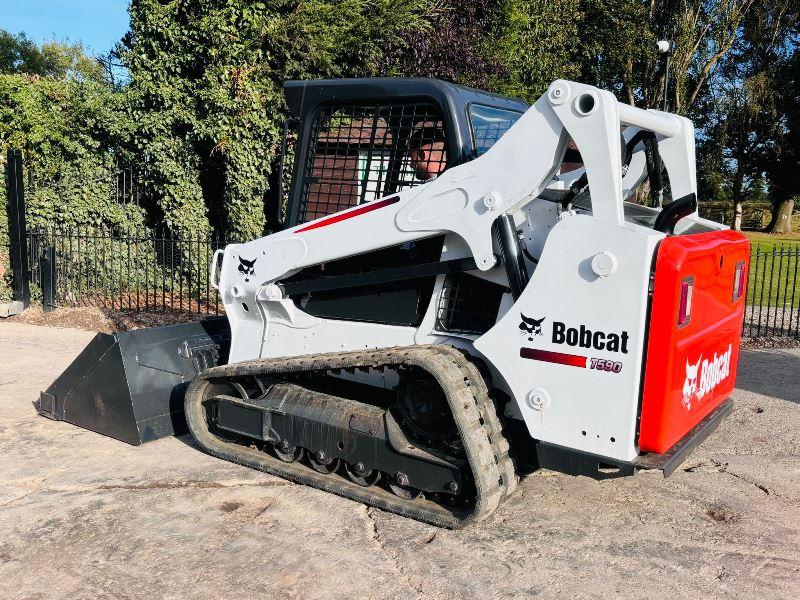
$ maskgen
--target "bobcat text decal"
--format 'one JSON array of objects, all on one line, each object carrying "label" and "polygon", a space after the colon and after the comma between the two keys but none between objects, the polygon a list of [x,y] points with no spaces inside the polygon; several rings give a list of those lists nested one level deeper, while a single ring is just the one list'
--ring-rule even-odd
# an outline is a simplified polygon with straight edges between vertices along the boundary
[{"label": "bobcat text decal", "polygon": [[593,331],[582,325],[578,328],[568,327],[562,322],[554,321],[552,335],[552,344],[566,344],[570,346],[578,346],[584,348],[592,348],[596,350],[604,350],[614,352],[628,353],[629,334],[625,331],[618,333],[608,333],[601,331]]},{"label": "bobcat text decal", "polygon": [[713,391],[718,385],[730,376],[730,364],[732,352],[732,347],[729,343],[727,350],[718,356],[715,352],[711,359],[703,360],[702,353],[694,364],[689,363],[688,358],[685,365],[686,377],[683,387],[683,395],[682,404],[687,410],[691,409],[693,400],[700,400],[707,394]]},{"label": "bobcat text decal", "polygon": [[[556,344],[564,344],[589,349],[628,353],[629,334],[625,331],[617,332],[592,331],[582,324],[578,327],[568,327],[565,323],[558,321],[553,321],[551,343]],[[532,348],[523,348],[519,349],[521,358],[558,364],[569,366],[613,373],[620,373],[624,365],[618,361]],[[538,319],[530,318],[520,312],[521,320],[519,327],[520,332],[527,337],[528,341],[534,341],[534,336],[543,336],[542,325],[546,317]]]}]

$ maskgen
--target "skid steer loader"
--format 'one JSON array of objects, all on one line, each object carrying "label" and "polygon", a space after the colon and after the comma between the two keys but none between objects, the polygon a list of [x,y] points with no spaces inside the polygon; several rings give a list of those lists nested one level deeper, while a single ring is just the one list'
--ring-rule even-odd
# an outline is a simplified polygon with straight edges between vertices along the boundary
[{"label": "skid steer loader", "polygon": [[[740,340],[750,246],[744,236],[698,216],[693,124],[686,118],[618,103],[610,92],[560,79],[533,105],[436,80],[374,78],[288,82],[284,91],[291,116],[284,133],[284,168],[292,171],[283,210],[274,215],[273,234],[247,243],[230,245],[215,255],[210,275],[224,302],[230,330],[228,358],[204,363],[185,392],[185,419],[198,444],[211,455],[436,525],[456,528],[486,518],[514,491],[520,470],[537,466],[601,478],[633,474],[638,469],[661,469],[668,476],[730,411]],[[646,180],[650,185],[649,206],[628,202]],[[666,189],[673,200],[662,204]]]}]

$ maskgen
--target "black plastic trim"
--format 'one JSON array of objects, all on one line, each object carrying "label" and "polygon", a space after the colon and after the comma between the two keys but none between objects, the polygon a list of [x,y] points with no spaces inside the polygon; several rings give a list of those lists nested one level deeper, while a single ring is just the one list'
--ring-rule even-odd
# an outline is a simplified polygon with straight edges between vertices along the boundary
[{"label": "black plastic trim", "polygon": [[664,454],[647,453],[640,456],[632,462],[637,469],[650,470],[662,470],[665,478],[671,475],[689,455],[698,446],[709,436],[732,411],[733,407],[733,398],[727,398],[696,425]]},{"label": "black plastic trim", "polygon": [[468,271],[478,269],[473,257],[445,261],[426,263],[415,265],[383,269],[369,272],[331,276],[302,281],[278,283],[278,287],[283,291],[284,296],[293,296],[317,292],[373,285],[451,273]]},{"label": "black plastic trim", "polygon": [[697,199],[695,193],[690,193],[667,204],[658,215],[653,228],[669,236],[674,234],[674,229],[678,221],[687,216],[693,213],[697,210]]},{"label": "black plastic trim", "polygon": [[493,224],[498,240],[501,252],[501,259],[507,275],[514,300],[518,299],[527,285],[529,279],[529,275],[526,269],[523,256],[520,247],[520,242],[512,216],[505,214],[497,218]]}]

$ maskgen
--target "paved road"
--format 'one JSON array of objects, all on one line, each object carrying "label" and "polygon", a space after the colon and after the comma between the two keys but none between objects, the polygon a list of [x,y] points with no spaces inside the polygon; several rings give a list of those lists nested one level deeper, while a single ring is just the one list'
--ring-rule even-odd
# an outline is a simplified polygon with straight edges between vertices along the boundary
[{"label": "paved road", "polygon": [[544,598],[800,598],[800,350],[743,351],[734,415],[667,481],[654,473],[603,482],[540,471],[522,480],[519,492],[487,523],[458,532],[437,529],[223,462],[200,453],[187,439],[170,438],[137,448],[64,424],[37,417],[31,403],[92,337],[88,332],[0,323],[0,598],[27,598],[496,598],[537,596]]}]

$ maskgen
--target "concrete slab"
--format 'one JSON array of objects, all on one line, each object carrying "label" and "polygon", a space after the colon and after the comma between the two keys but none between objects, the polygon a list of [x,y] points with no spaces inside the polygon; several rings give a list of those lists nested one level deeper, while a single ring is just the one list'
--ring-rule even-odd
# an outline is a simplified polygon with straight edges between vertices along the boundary
[{"label": "concrete slab", "polygon": [[0,318],[6,318],[20,314],[24,309],[24,304],[20,301],[10,301],[12,302],[0,303]]},{"label": "concrete slab", "polygon": [[545,598],[711,598],[787,598],[800,596],[800,350],[743,351],[734,414],[669,480],[653,474],[600,482],[541,471],[524,478],[516,495],[487,522],[458,532],[436,529],[203,455],[187,438],[168,438],[138,448],[36,415],[31,403],[92,337],[93,333],[0,322],[0,549],[0,598],[397,598],[502,598],[535,596]]}]

